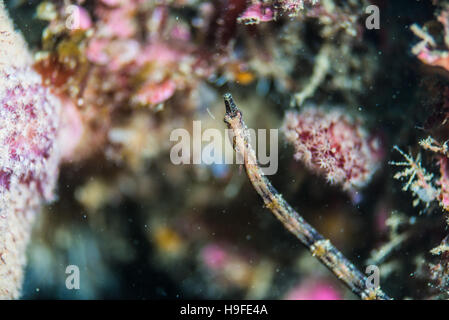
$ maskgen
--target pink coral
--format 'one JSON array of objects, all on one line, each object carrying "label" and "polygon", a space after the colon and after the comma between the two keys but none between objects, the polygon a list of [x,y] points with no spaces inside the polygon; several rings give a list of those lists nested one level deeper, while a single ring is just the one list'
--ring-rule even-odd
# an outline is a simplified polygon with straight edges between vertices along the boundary
[{"label": "pink coral", "polygon": [[238,19],[239,23],[252,24],[257,24],[261,22],[266,22],[271,21],[275,18],[273,9],[269,7],[265,6],[261,3],[257,3],[252,5],[248,8],[245,11]]},{"label": "pink coral", "polygon": [[341,185],[344,190],[352,191],[366,185],[370,180],[377,167],[382,154],[379,140],[370,136],[362,127],[360,119],[354,119],[344,114],[342,110],[335,108],[327,111],[319,108],[306,108],[301,113],[291,112],[287,113],[283,128],[286,138],[295,147],[295,158],[305,164],[308,168],[317,173],[325,176],[330,183]]},{"label": "pink coral", "polygon": [[69,99],[64,97],[60,98],[62,105],[61,112],[60,125],[60,129],[58,133],[58,144],[60,151],[61,161],[69,162],[72,161],[72,158],[76,152],[76,148],[82,138],[85,129],[83,124],[81,115],[75,104]]},{"label": "pink coral", "polygon": [[286,14],[291,17],[297,16],[300,11],[304,10],[306,6],[312,7],[318,4],[320,2],[317,0],[284,0],[262,1],[254,0],[249,6],[241,15],[238,19],[238,22],[246,24],[258,24],[261,22],[267,22],[275,20],[279,16]]},{"label": "pink coral", "polygon": [[41,78],[30,69],[4,68],[0,73],[0,77],[6,79],[5,86],[0,89],[0,165],[4,183],[0,184],[0,192],[13,192],[18,184],[26,184],[35,189],[48,201],[52,198],[53,187],[57,174],[58,156],[54,152],[57,130],[59,122],[59,105],[57,101],[41,83]]},{"label": "pink coral", "polygon": [[287,300],[341,300],[342,298],[341,293],[330,285],[328,282],[324,281],[309,280],[300,284],[296,286],[288,292],[285,298]]},{"label": "pink coral", "polygon": [[204,262],[209,268],[214,270],[217,269],[223,268],[228,258],[228,255],[226,251],[221,246],[213,244],[209,245],[208,245],[202,249],[201,255],[202,259]]},{"label": "pink coral", "polygon": [[111,8],[104,8],[101,6],[99,6],[95,9],[97,14],[101,19],[97,26],[99,34],[105,37],[109,37],[128,38],[133,36],[137,31],[137,27],[133,19],[136,9],[137,1],[128,1],[125,3],[121,3],[119,6]]},{"label": "pink coral", "polygon": [[84,8],[80,6],[75,6],[76,10],[77,10],[76,14],[78,15],[78,25],[73,25],[73,30],[87,30],[92,27],[92,21],[89,12]]},{"label": "pink coral", "polygon": [[[441,50],[437,49],[437,44],[433,36],[422,29],[416,24],[411,26],[411,30],[419,37],[422,39],[417,45],[415,45],[412,51],[417,57],[420,61],[431,66],[441,67],[449,71],[449,61],[448,52],[449,42],[445,40],[445,50]],[[443,25],[444,29],[444,39],[448,39],[447,38],[449,33],[449,11],[445,8],[439,15],[437,19]]]},{"label": "pink coral", "polygon": [[449,211],[449,159],[446,157],[440,157],[439,162],[441,176],[437,184],[441,186],[441,190],[438,196],[438,199],[443,208],[447,211]]},{"label": "pink coral", "polygon": [[216,278],[216,281],[222,285],[226,286],[242,288],[247,288],[253,285],[256,278],[254,275],[255,267],[252,263],[248,262],[248,253],[243,254],[235,252],[227,245],[215,243],[211,243],[202,248],[199,258],[206,268],[206,269],[212,276]]},{"label": "pink coral", "polygon": [[41,77],[31,69],[31,58],[22,37],[14,31],[12,24],[5,10],[3,1],[0,1],[0,186],[0,299],[19,298],[26,257],[25,253],[35,215],[38,211],[42,202],[52,200],[54,187],[57,179],[60,155],[57,137],[59,129],[60,105],[59,101],[42,83]]},{"label": "pink coral", "polygon": [[59,124],[59,103],[41,83],[41,78],[29,68],[0,67],[0,81],[3,85],[0,89],[0,298],[18,298],[23,275],[22,270],[25,260],[25,250],[30,235],[32,223],[42,201],[48,201],[53,199],[53,191],[58,175],[59,155],[58,146],[56,140]]},{"label": "pink coral", "polygon": [[144,105],[156,105],[165,101],[172,97],[176,89],[176,83],[170,79],[161,83],[155,84],[150,82],[144,85],[137,93],[134,98],[135,98],[136,103]]},{"label": "pink coral", "polygon": [[286,12],[290,15],[295,16],[293,15],[297,15],[300,10],[303,10],[306,5],[311,5],[311,6],[315,5],[320,1],[316,0],[280,0],[278,1],[278,5]]}]

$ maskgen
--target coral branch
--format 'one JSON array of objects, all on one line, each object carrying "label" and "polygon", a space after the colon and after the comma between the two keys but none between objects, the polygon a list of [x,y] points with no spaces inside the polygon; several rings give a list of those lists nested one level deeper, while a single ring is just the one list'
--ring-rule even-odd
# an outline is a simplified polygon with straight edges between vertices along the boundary
[{"label": "coral branch", "polygon": [[226,108],[226,112],[224,120],[227,125],[233,134],[233,143],[235,151],[243,156],[247,174],[254,188],[262,198],[265,204],[290,232],[294,234],[310,251],[316,258],[328,268],[347,286],[351,289],[353,293],[363,299],[377,299],[381,300],[390,299],[379,287],[375,289],[371,289],[367,287],[367,278],[336,248],[316,230],[310,225],[284,200],[282,196],[271,184],[257,164],[257,159],[254,151],[249,144],[247,128],[243,121],[242,114],[234,102],[231,94],[225,94],[224,99]]}]

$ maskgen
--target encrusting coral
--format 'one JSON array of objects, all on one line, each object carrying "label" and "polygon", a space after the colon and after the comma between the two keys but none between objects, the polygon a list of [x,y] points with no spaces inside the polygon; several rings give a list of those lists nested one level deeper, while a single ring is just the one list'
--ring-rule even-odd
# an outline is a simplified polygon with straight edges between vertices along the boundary
[{"label": "encrusting coral", "polygon": [[59,154],[57,135],[59,128],[60,102],[42,84],[41,76],[31,69],[32,59],[20,34],[15,31],[5,9],[3,1],[0,1],[0,299],[19,298],[23,277],[23,270],[26,260],[25,251],[31,232],[32,224],[42,202],[53,200],[53,192],[58,174]]},{"label": "encrusting coral", "polygon": [[380,140],[374,136],[370,136],[362,125],[360,119],[355,119],[343,113],[341,109],[335,108],[327,110],[315,107],[306,107],[300,113],[288,112],[285,117],[283,128],[287,141],[293,145],[295,153],[295,159],[304,163],[306,167],[319,174],[324,176],[329,183],[342,186],[344,190],[353,192],[365,186],[370,180],[377,168],[383,153]]}]

